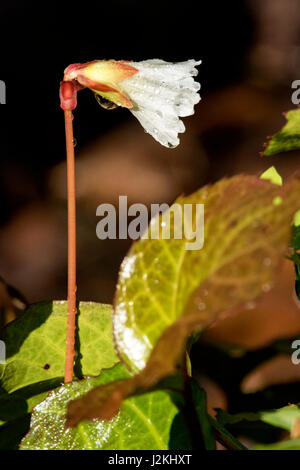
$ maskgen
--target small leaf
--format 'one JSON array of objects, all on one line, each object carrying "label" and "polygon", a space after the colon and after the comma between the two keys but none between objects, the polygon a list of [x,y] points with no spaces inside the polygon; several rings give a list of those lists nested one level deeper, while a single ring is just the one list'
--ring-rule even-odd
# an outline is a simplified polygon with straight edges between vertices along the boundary
[{"label": "small leaf", "polygon": [[273,136],[272,136],[267,145],[263,153],[264,156],[271,156],[280,153],[300,149],[300,109],[296,109],[286,113],[285,115],[287,122],[281,130]]},{"label": "small leaf", "polygon": [[235,424],[239,422],[244,420],[249,421],[261,421],[276,427],[286,430],[291,431],[294,421],[300,418],[300,409],[298,405],[289,405],[282,408],[257,412],[250,413],[246,412],[232,415],[222,410],[218,410],[217,420],[220,424],[224,426],[230,424]]},{"label": "small leaf", "polygon": [[296,278],[295,283],[295,289],[297,297],[300,301],[300,252],[299,254],[300,246],[300,211],[297,211],[294,217],[294,221],[292,235],[292,253],[289,259],[294,262],[294,266]]},{"label": "small leaf", "polygon": [[[297,211],[294,217],[294,225],[295,227],[299,227],[300,225],[300,210],[298,211]],[[299,247],[300,249],[300,246]]]},{"label": "small leaf", "polygon": [[81,396],[95,386],[128,377],[130,373],[119,363],[115,368],[102,371],[99,377],[71,383],[61,387],[59,390],[51,392],[47,398],[33,410],[30,432],[22,441],[21,448],[25,450],[60,450],[77,449],[84,450],[88,449],[99,450],[153,450],[176,449],[190,449],[190,444],[187,437],[187,430],[183,421],[182,416],[179,412],[179,407],[182,401],[181,395],[175,392],[157,391],[126,400],[122,411],[111,421],[82,422],[74,429],[65,430],[65,424],[66,420],[65,415],[68,402]]},{"label": "small leaf", "polygon": [[[64,373],[67,302],[45,302],[31,305],[21,317],[7,326],[5,333],[6,352],[7,356],[6,364],[0,366],[0,424],[29,412],[34,405],[43,399],[45,392],[60,385],[63,380]],[[93,303],[81,303],[79,307],[77,346],[81,352],[75,363],[75,373],[81,376],[86,375],[98,375],[101,369],[113,366],[118,361],[113,345],[111,319],[111,306]]]},{"label": "small leaf", "polygon": [[268,180],[272,183],[277,185],[282,186],[282,178],[274,166],[272,166],[261,175],[261,178],[267,180]]},{"label": "small leaf", "polygon": [[263,444],[257,445],[250,450],[300,450],[300,438],[297,439],[287,440],[272,444]]}]

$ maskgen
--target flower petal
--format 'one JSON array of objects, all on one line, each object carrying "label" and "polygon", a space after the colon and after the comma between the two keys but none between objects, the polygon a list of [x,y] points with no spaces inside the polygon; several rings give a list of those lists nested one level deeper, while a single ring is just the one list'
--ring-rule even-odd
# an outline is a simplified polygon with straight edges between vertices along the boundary
[{"label": "flower petal", "polygon": [[111,60],[96,60],[81,64],[80,63],[72,64],[66,68],[64,73],[65,77],[64,80],[69,80],[78,79],[78,75],[84,80],[89,80],[94,82],[110,84],[117,83],[137,73],[139,69],[133,68],[135,67],[128,62]]},{"label": "flower petal", "polygon": [[97,86],[97,84],[92,83],[90,87],[89,88],[97,94],[110,101],[114,103],[118,106],[121,106],[129,109],[133,107],[133,105],[129,98],[128,98],[120,88],[116,86],[106,87],[101,86]]},{"label": "flower petal", "polygon": [[91,90],[118,105],[128,108],[132,107],[131,101],[117,84],[123,80],[139,72],[138,70],[129,64],[122,61],[108,60],[110,61],[100,60],[96,60],[82,64],[73,64],[66,68],[64,74],[64,80],[76,80],[82,86],[91,89]]},{"label": "flower petal", "polygon": [[196,67],[201,61],[190,60],[178,63],[169,63],[162,60],[154,59],[136,63],[132,62],[130,63],[134,68],[138,69],[138,73],[122,81],[120,85],[133,104],[131,111],[140,122],[144,128],[146,132],[150,133],[155,139],[163,145],[169,147],[176,147],[179,143],[178,133],[184,132],[185,128],[179,117],[187,116],[194,113],[194,105],[200,101],[200,97],[198,93],[201,85],[192,78],[198,74]]}]

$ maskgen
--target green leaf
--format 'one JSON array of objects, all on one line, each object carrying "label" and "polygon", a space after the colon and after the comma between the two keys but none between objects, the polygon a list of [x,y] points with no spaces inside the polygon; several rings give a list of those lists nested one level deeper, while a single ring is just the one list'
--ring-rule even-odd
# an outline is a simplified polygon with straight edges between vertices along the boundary
[{"label": "green leaf", "polygon": [[249,421],[261,421],[276,427],[290,431],[291,431],[293,424],[295,420],[300,418],[300,407],[297,405],[289,405],[282,408],[271,410],[250,413],[246,412],[232,415],[223,410],[219,410],[217,418],[218,422],[222,425],[234,424],[244,420]]},{"label": "green leaf", "polygon": [[294,217],[294,221],[292,235],[292,253],[289,259],[294,262],[295,273],[296,277],[295,284],[295,288],[296,294],[299,300],[300,300],[300,252],[299,254],[300,246],[300,211],[297,211]]},{"label": "green leaf", "polygon": [[[298,211],[297,211],[294,217],[294,218],[293,222],[295,227],[299,227],[300,225],[300,210]],[[299,247],[300,249],[300,246]]]},{"label": "green leaf", "polygon": [[281,130],[281,131],[272,136],[263,152],[264,156],[271,156],[280,153],[300,149],[300,109],[296,109],[288,112],[285,115],[287,122]]},{"label": "green leaf", "polygon": [[6,392],[1,394],[0,399],[0,425],[12,420],[14,420],[27,414],[31,411],[33,407],[44,399],[48,391],[56,388],[60,386],[63,380],[61,379],[54,379],[48,381],[40,382],[16,391],[10,394]]},{"label": "green leaf", "polygon": [[294,252],[289,258],[294,264],[296,278],[295,283],[295,288],[296,294],[299,300],[300,300],[300,255],[298,252]]},{"label": "green leaf", "polygon": [[279,174],[274,166],[272,166],[264,172],[261,176],[262,179],[268,180],[272,183],[277,185],[282,186],[282,178],[280,174]]},{"label": "green leaf", "polygon": [[[65,360],[65,339],[66,333],[67,303],[63,301],[59,302],[45,302],[31,305],[21,317],[7,326],[5,334],[6,352],[6,364],[1,366],[0,397],[0,425],[10,419],[14,419],[29,412],[33,406],[44,398],[46,392],[60,385],[63,380]],[[118,361],[113,345],[111,319],[111,306],[93,303],[80,303],[78,311],[78,331],[76,345],[80,352],[75,362],[75,374],[79,377],[86,375],[98,375],[101,369],[113,366]]]},{"label": "green leaf", "polygon": [[0,426],[0,450],[19,450],[19,445],[21,441],[24,436],[28,431],[30,424],[30,413],[22,417],[15,420],[10,421],[4,425]]},{"label": "green leaf", "polygon": [[272,444],[264,444],[258,445],[252,448],[251,450],[300,450],[300,438],[296,438],[298,439],[287,440]]},{"label": "green leaf", "polygon": [[209,419],[212,426],[215,430],[216,433],[218,437],[218,441],[225,445],[228,449],[233,450],[246,450],[248,449],[226,429],[217,421],[210,416],[209,415]]},{"label": "green leaf", "polygon": [[206,450],[216,450],[216,443],[213,430],[207,411],[206,394],[204,390],[200,388],[195,380],[191,379],[191,383],[192,393],[194,404],[198,419],[201,429],[205,447]]},{"label": "green leaf", "polygon": [[99,420],[91,422],[85,421],[79,424],[76,428],[70,429],[65,428],[66,419],[65,415],[68,402],[81,396],[96,386],[129,377],[128,371],[119,363],[114,368],[102,371],[99,377],[71,383],[61,387],[59,390],[51,392],[43,402],[36,406],[32,414],[31,428],[27,436],[23,439],[21,448],[25,450],[41,450],[48,449],[55,450],[64,449],[133,450],[190,449],[190,444],[187,437],[187,430],[182,419],[182,415],[179,411],[182,400],[181,395],[175,392],[157,391],[127,399],[122,410],[113,420],[108,422]]},{"label": "green leaf", "polygon": [[296,251],[300,250],[300,225],[296,226],[294,224],[293,228],[292,239],[292,247],[294,251]]}]

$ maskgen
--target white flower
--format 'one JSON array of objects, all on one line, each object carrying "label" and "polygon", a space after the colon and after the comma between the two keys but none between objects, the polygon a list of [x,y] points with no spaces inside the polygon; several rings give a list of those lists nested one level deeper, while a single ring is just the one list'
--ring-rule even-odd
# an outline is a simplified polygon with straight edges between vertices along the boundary
[{"label": "white flower", "polygon": [[162,145],[173,148],[179,144],[178,134],[185,131],[185,127],[180,118],[194,114],[194,105],[201,101],[198,92],[201,85],[193,79],[198,73],[196,67],[201,61],[190,60],[177,63],[172,63],[157,59],[138,62],[120,61],[95,61],[85,64],[74,64],[68,67],[65,72],[65,80],[77,80],[80,85],[92,89],[94,93],[118,105],[127,107],[139,121],[147,133],[151,134]]},{"label": "white flower", "polygon": [[179,144],[178,133],[185,132],[185,127],[183,123],[179,118],[194,114],[194,105],[200,101],[200,97],[198,93],[201,85],[192,78],[198,74],[198,70],[194,67],[202,62],[193,60],[177,63],[169,63],[162,60],[153,59],[136,63],[132,62],[129,64],[138,69],[138,73],[124,80],[121,84],[122,88],[130,99],[133,105],[130,110],[139,121],[146,131],[164,146],[175,147]]}]

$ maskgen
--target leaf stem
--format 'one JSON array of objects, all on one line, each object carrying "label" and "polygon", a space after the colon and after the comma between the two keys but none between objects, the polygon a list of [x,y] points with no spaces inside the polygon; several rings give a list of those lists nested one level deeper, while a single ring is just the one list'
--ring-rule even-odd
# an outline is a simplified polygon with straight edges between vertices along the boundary
[{"label": "leaf stem", "polygon": [[73,125],[73,115],[71,110],[64,110],[66,146],[67,162],[67,189],[68,211],[68,303],[67,326],[66,345],[65,368],[65,383],[71,382],[73,378],[73,373],[74,357],[75,353],[74,349],[76,321],[76,292],[77,288],[76,283],[76,206],[75,183],[75,161],[74,148]]}]

